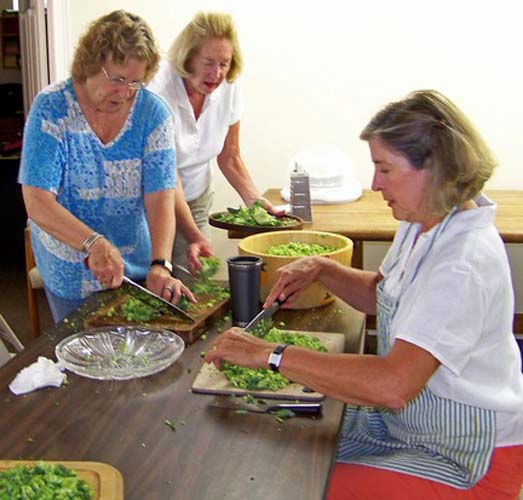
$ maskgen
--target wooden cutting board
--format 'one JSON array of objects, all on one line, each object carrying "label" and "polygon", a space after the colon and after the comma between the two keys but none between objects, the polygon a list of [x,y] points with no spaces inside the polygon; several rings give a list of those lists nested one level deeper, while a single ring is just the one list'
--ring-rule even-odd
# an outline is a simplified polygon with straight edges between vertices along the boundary
[{"label": "wooden cutting board", "polygon": [[[192,392],[201,394],[218,395],[228,395],[243,396],[247,394],[251,394],[255,397],[260,398],[294,400],[317,402],[322,400],[326,397],[319,393],[308,390],[298,384],[292,383],[286,387],[276,391],[260,390],[262,391],[251,391],[235,387],[231,385],[223,373],[216,368],[213,364],[204,363],[200,371],[194,381],[192,387]],[[320,339],[329,352],[344,352],[345,344],[345,335],[337,333],[292,331],[289,330],[290,333],[297,333],[314,336]]]},{"label": "wooden cutting board", "polygon": [[[181,317],[175,316],[175,313],[166,313],[152,320],[146,324],[141,324],[138,326],[146,326],[152,328],[170,330],[180,335],[186,344],[192,344],[207,330],[210,324],[224,316],[229,311],[229,299],[222,300],[210,306],[206,305],[210,298],[203,296],[197,296],[198,301],[201,305],[194,309],[188,311],[195,321],[191,323]],[[118,296],[95,311],[84,320],[84,328],[88,329],[96,327],[119,325],[126,326],[138,323],[126,320],[120,313],[120,309],[122,304],[131,297],[136,297],[131,293],[127,293],[123,290]],[[112,314],[108,315],[109,310],[112,310]]]},{"label": "wooden cutting board", "polygon": [[94,493],[93,500],[124,500],[124,495],[123,478],[120,472],[112,466],[101,462],[77,461],[59,461],[37,460],[28,461],[22,460],[0,460],[0,471],[5,471],[18,465],[27,466],[34,466],[42,462],[49,464],[61,464],[70,469],[74,469],[77,473],[78,477],[86,481],[92,488]]}]

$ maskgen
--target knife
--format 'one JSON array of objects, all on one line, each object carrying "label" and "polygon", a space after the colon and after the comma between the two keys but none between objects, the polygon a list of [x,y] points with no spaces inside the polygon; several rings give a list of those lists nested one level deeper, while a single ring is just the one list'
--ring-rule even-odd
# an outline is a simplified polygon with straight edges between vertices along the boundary
[{"label": "knife", "polygon": [[[322,416],[322,403],[269,403],[262,399],[258,399],[249,395],[243,396],[215,396],[209,405],[220,408],[228,408],[243,411],[258,413],[270,413],[278,416],[278,413],[286,410],[291,411],[294,415],[290,414],[286,416],[317,417]],[[284,415],[280,415],[284,418]]]},{"label": "knife", "polygon": [[271,318],[274,313],[278,310],[283,303],[280,299],[276,299],[268,308],[261,310],[256,316],[255,315],[243,329],[247,331],[252,331],[260,322],[268,318]]},{"label": "knife", "polygon": [[190,287],[194,285],[196,278],[187,268],[181,265],[173,263],[173,271],[172,276],[182,281]]},{"label": "knife", "polygon": [[[180,316],[189,322],[194,323],[195,319],[193,318],[179,307],[166,300],[150,291],[146,288],[133,281],[133,280],[124,275],[122,281],[134,288],[162,302],[166,305],[173,311]],[[89,256],[86,256],[83,261],[86,268],[89,268]],[[105,291],[107,289],[98,290],[101,292]]]},{"label": "knife", "polygon": [[179,307],[172,303],[157,295],[125,276],[124,275],[123,281],[132,287],[162,302],[178,315],[183,317],[184,319],[193,323],[195,322],[195,319],[193,318]]}]

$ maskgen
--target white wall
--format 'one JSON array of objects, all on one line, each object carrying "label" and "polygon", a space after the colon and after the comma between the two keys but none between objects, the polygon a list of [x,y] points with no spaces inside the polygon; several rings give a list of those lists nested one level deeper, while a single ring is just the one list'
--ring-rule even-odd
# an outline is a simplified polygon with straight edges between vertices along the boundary
[{"label": "white wall", "polygon": [[[143,16],[151,25],[163,50],[167,50],[173,38],[197,10],[220,10],[232,13],[236,19],[245,60],[245,69],[242,77],[245,103],[241,141],[244,158],[260,190],[282,186],[287,180],[287,162],[291,155],[305,148],[327,144],[343,148],[352,158],[356,174],[365,188],[370,186],[372,171],[366,144],[358,140],[359,132],[375,112],[386,103],[418,88],[435,88],[445,93],[465,111],[483,134],[499,161],[499,166],[487,188],[523,189],[523,177],[520,173],[521,161],[523,102],[523,67],[521,63],[522,33],[517,0],[490,2],[479,0],[441,0],[429,3],[416,0],[378,0],[365,2],[348,0],[266,0],[259,2],[243,0],[91,0],[87,2],[71,2],[72,36],[75,42],[90,20],[113,9],[122,8]],[[515,275],[518,311],[523,311],[523,248],[511,245],[509,251]],[[216,210],[238,205],[240,201],[218,172],[216,179]],[[215,247],[221,256],[235,252],[235,244],[227,241],[223,231],[214,232]],[[368,260],[373,267],[378,260],[372,253],[383,254],[383,245],[370,245]]]}]

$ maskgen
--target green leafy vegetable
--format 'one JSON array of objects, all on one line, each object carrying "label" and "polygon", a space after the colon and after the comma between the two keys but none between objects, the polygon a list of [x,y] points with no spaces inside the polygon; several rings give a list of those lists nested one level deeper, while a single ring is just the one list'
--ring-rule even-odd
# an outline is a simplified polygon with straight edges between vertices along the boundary
[{"label": "green leafy vegetable", "polygon": [[191,303],[188,298],[184,295],[182,295],[177,305],[180,309],[186,312],[191,304]]},{"label": "green leafy vegetable", "polygon": [[91,500],[93,496],[93,490],[87,482],[77,477],[76,471],[67,468],[61,464],[49,464],[42,462],[34,466],[27,466],[19,465],[4,472],[0,471],[0,500],[13,500],[17,499],[24,500]]},{"label": "green leafy vegetable", "polygon": [[[235,387],[248,390],[267,390],[276,391],[282,389],[291,383],[290,381],[280,373],[274,372],[269,369],[252,369],[230,364],[225,362],[221,364],[223,372],[228,381]],[[292,333],[272,327],[267,333],[263,335],[257,330],[253,333],[263,337],[265,340],[279,344],[284,343],[291,345],[296,345],[323,352],[328,352],[326,348],[317,337],[298,333]]]},{"label": "green leafy vegetable", "polygon": [[110,360],[110,365],[113,367],[131,367],[135,368],[148,366],[150,363],[149,359],[150,355],[146,353],[134,354],[127,352],[127,347],[125,342],[121,342],[117,350],[111,355]]},{"label": "green leafy vegetable", "polygon": [[271,318],[267,318],[260,320],[258,324],[255,327],[250,329],[250,333],[257,337],[262,338],[264,338],[266,334],[270,331],[273,326],[273,322]]},{"label": "green leafy vegetable", "polygon": [[208,257],[199,257],[199,261],[202,267],[196,274],[197,280],[206,281],[214,277],[219,269],[221,263],[219,258],[214,256]]},{"label": "green leafy vegetable", "polygon": [[271,411],[270,413],[274,416],[276,420],[280,422],[280,423],[287,419],[292,418],[296,416],[296,413],[291,410],[287,409],[278,409],[280,410]]},{"label": "green leafy vegetable", "polygon": [[233,208],[228,208],[227,211],[216,215],[216,220],[221,222],[238,225],[247,226],[280,226],[293,225],[297,222],[295,219],[288,217],[276,217],[268,213],[262,205],[261,201],[257,200],[251,207],[241,207],[237,209]]},{"label": "green leafy vegetable", "polygon": [[243,396],[243,400],[248,404],[255,404],[256,402],[256,398],[250,394],[246,394],[248,395]]},{"label": "green leafy vegetable", "polygon": [[298,333],[293,333],[273,327],[265,336],[264,339],[268,341],[280,344],[284,343],[286,344],[295,345],[303,347],[322,352],[327,352],[326,348],[322,343],[319,338],[311,335],[306,335]]},{"label": "green leafy vegetable", "polygon": [[[202,309],[211,307],[218,302],[227,299],[230,295],[228,290],[212,279],[220,267],[220,260],[216,257],[213,256],[209,257],[200,257],[202,268],[190,288],[193,293],[198,296],[203,297],[203,301],[194,304],[188,300],[185,296],[182,296],[177,306],[190,314]],[[123,319],[129,322],[146,325],[156,319],[171,312],[168,307],[159,300],[154,297],[144,296],[142,292],[132,289],[126,289],[126,293],[132,296],[126,299],[120,306],[120,313]],[[108,317],[112,317],[116,315],[116,311],[112,306],[105,315]]]},{"label": "green leafy vegetable", "polygon": [[252,369],[230,364],[226,362],[222,363],[224,373],[229,382],[235,387],[250,390],[267,390],[276,391],[285,387],[290,383],[285,377],[279,373],[274,372],[268,369]]},{"label": "green leafy vegetable", "polygon": [[164,422],[165,425],[171,429],[171,431],[175,432],[176,430],[176,425],[173,421],[169,419],[165,419]]},{"label": "green leafy vegetable", "polygon": [[253,207],[252,216],[255,221],[258,225],[274,225],[274,221],[275,217],[270,214],[262,207],[257,205]]},{"label": "green leafy vegetable", "polygon": [[146,323],[157,317],[161,316],[162,312],[162,308],[154,307],[135,297],[131,297],[121,305],[121,315],[128,321],[140,323]]},{"label": "green leafy vegetable", "polygon": [[317,255],[331,253],[339,249],[336,245],[322,245],[314,243],[291,242],[289,243],[269,246],[266,252],[271,255],[282,256],[290,256],[295,257]]},{"label": "green leafy vegetable", "polygon": [[196,280],[191,286],[191,291],[197,295],[204,295],[210,297],[207,306],[211,306],[220,301],[229,298],[229,291],[212,279],[219,269],[221,263],[219,258],[213,256],[211,257],[200,257],[199,260],[202,266],[196,275]]}]

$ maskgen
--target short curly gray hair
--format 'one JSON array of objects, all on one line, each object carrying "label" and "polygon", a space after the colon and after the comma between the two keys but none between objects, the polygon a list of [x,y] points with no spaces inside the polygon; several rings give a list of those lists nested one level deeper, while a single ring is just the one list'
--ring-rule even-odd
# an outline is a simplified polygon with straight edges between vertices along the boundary
[{"label": "short curly gray hair", "polygon": [[153,77],[159,66],[160,54],[152,32],[147,23],[140,17],[122,10],[117,10],[95,20],[81,38],[74,54],[71,73],[74,80],[83,84],[87,78],[94,75],[100,71],[103,64],[109,57],[115,64],[124,65],[131,58],[146,62],[146,71],[143,82],[148,82]]},{"label": "short curly gray hair", "polygon": [[432,188],[426,201],[428,207],[435,215],[443,215],[449,212],[453,207],[476,197],[492,174],[496,164],[489,149],[482,138],[464,114],[447,98],[435,90],[419,90],[412,93],[402,100],[390,103],[375,115],[360,134],[360,138],[366,141],[377,138],[408,159],[416,169],[427,169],[430,173]]}]

